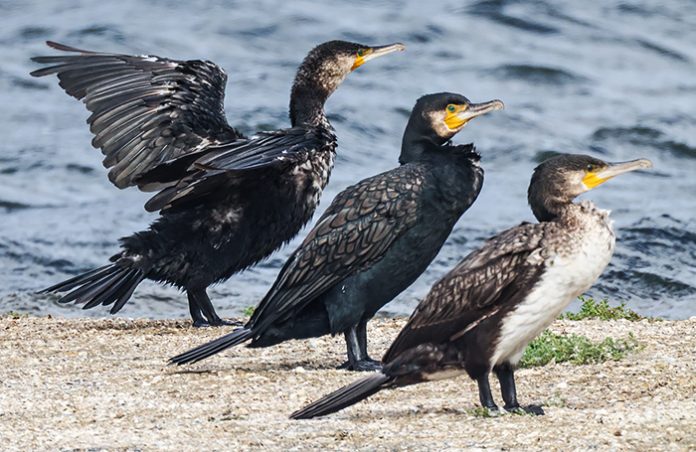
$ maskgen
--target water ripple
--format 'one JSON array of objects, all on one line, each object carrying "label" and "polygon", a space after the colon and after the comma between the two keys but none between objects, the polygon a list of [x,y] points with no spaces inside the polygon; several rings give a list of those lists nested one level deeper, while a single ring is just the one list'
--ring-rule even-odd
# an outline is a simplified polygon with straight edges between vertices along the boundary
[{"label": "water ripple", "polygon": [[696,147],[675,140],[667,137],[665,133],[658,129],[649,127],[636,125],[629,127],[605,127],[597,129],[592,135],[592,139],[596,141],[603,142],[614,140],[631,144],[669,151],[675,155],[682,157],[696,158]]},{"label": "water ripple", "polygon": [[494,75],[502,79],[511,80],[523,80],[531,84],[562,85],[586,81],[586,78],[572,73],[564,69],[538,65],[522,64],[505,64],[495,68],[491,71]]},{"label": "water ripple", "polygon": [[[60,3],[10,1],[3,5],[0,34],[3,56],[0,71],[0,137],[0,313],[9,310],[101,317],[105,312],[55,304],[55,297],[36,297],[33,292],[74,274],[101,265],[118,250],[118,238],[142,229],[156,217],[142,210],[147,196],[134,190],[116,190],[107,180],[100,153],[91,147],[84,106],[62,93],[55,79],[33,79],[27,74],[37,67],[28,57],[52,53],[43,43],[47,38],[95,50],[147,52],[174,58],[208,58],[226,69],[229,76],[225,107],[231,124],[247,133],[288,126],[288,95],[294,72],[305,52],[322,40],[346,39],[373,44],[405,41],[408,52],[373,62],[355,72],[326,104],[339,140],[339,157],[317,214],[347,185],[396,165],[402,133],[415,100],[427,92],[457,91],[476,101],[503,98],[507,109],[472,122],[454,141],[477,143],[487,178],[479,199],[463,217],[429,270],[386,309],[389,313],[408,314],[433,283],[486,238],[506,228],[533,219],[525,197],[532,168],[557,152],[588,152],[611,161],[647,156],[655,161],[655,170],[631,174],[584,196],[613,211],[617,233],[617,249],[610,267],[590,293],[624,301],[639,312],[676,318],[696,315],[696,152],[695,55],[689,43],[696,42],[695,6],[692,0],[666,0],[659,2],[607,2],[486,0],[463,3],[451,0],[426,4],[397,1],[339,3],[212,0],[203,6],[174,0],[101,2],[66,0]],[[301,235],[261,264],[209,290],[221,314],[234,315],[261,299],[291,252],[305,236]],[[127,316],[187,317],[186,297],[173,288],[145,282],[122,313]]]},{"label": "water ripple", "polygon": [[555,34],[560,31],[552,26],[528,19],[514,16],[505,12],[505,7],[516,2],[507,0],[482,0],[470,6],[466,11],[471,14],[483,17],[505,26],[529,32],[541,34]]}]

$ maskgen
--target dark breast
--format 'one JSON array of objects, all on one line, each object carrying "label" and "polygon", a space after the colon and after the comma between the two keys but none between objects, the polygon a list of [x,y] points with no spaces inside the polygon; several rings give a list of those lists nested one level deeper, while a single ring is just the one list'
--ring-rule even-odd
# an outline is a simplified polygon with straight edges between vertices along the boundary
[{"label": "dark breast", "polygon": [[[335,157],[335,143],[330,143],[305,162],[296,166],[288,173],[277,179],[271,184],[259,186],[257,191],[238,198],[233,209],[237,208],[241,213],[235,222],[225,226],[218,232],[211,234],[211,245],[220,244],[220,253],[226,264],[217,272],[218,280],[227,278],[238,271],[256,263],[269,255],[294,237],[306,223],[310,221],[319,203],[321,194],[329,179]],[[211,221],[211,225],[215,225],[216,221]]]}]

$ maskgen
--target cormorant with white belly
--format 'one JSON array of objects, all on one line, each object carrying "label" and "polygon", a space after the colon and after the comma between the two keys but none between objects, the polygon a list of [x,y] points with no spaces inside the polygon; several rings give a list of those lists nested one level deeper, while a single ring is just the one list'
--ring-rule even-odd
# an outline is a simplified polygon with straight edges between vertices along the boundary
[{"label": "cormorant with white belly", "polygon": [[434,259],[460,217],[478,197],[483,181],[483,171],[479,164],[480,157],[472,145],[455,145],[449,141],[473,118],[504,107],[499,100],[475,104],[463,96],[451,93],[439,93],[421,97],[413,109],[403,137],[399,167],[364,180],[338,194],[299,248],[291,255],[274,284],[245,327],[173,358],[172,362],[181,364],[199,361],[227,348],[249,341],[251,347],[266,347],[288,340],[344,333],[349,361],[345,365],[352,370],[375,370],[380,363],[371,359],[367,352],[367,323],[377,311],[413,283]]},{"label": "cormorant with white belly", "polygon": [[290,104],[291,128],[259,133],[247,139],[227,124],[224,114],[225,73],[210,61],[180,61],[152,56],[135,56],[87,51],[49,42],[49,46],[71,54],[33,58],[50,66],[33,72],[34,77],[57,74],[60,84],[71,96],[83,100],[92,114],[87,121],[95,136],[92,144],[103,151],[105,167],[110,167],[109,178],[119,189],[135,185],[145,191],[160,190],[145,206],[148,211],[160,211],[160,217],[146,230],[121,239],[121,251],[111,258],[112,263],[50,287],[45,292],[69,292],[58,301],[84,303],[84,308],[112,304],[111,313],[119,312],[142,280],[150,279],[186,290],[194,326],[226,324],[216,313],[205,290],[213,283],[219,282],[265,258],[297,234],[303,225],[311,219],[333,167],[337,139],[324,111],[324,103],[350,72],[371,59],[405,49],[401,44],[375,47],[333,40],[313,48],[298,69],[292,89]]},{"label": "cormorant with white belly", "polygon": [[[338,390],[292,414],[294,419],[306,419],[333,413],[368,397],[381,390],[467,374],[478,383],[480,401],[483,407],[497,411],[489,385],[489,373],[494,372],[498,378],[506,410],[520,410],[515,387],[514,370],[529,342],[551,324],[573,299],[591,287],[607,265],[613,253],[615,238],[608,212],[598,209],[589,201],[573,203],[575,197],[622,173],[652,166],[650,161],[643,159],[622,163],[609,163],[584,155],[560,155],[547,160],[536,168],[528,192],[528,201],[539,224],[525,223],[496,235],[467,257],[437,283],[417,308],[384,357],[381,371]],[[544,414],[540,406],[529,406],[523,410],[535,414]]]}]

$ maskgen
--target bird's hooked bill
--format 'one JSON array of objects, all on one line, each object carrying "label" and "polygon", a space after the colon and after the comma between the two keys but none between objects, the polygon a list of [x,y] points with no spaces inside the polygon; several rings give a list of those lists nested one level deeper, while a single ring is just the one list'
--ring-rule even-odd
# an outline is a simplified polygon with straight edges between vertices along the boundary
[{"label": "bird's hooked bill", "polygon": [[607,163],[606,167],[593,171],[588,172],[583,179],[583,183],[589,188],[593,188],[607,181],[608,180],[621,174],[637,170],[652,168],[653,166],[652,162],[647,159],[638,159],[630,161],[613,163]]},{"label": "bird's hooked bill", "polygon": [[504,105],[502,101],[496,99],[491,101],[480,103],[473,103],[467,102],[460,104],[449,104],[447,107],[445,119],[444,118],[445,123],[450,130],[458,131],[473,118],[486,114],[492,111],[504,109]]},{"label": "bird's hooked bill", "polygon": [[601,170],[596,173],[597,177],[605,180],[619,175],[624,173],[641,169],[647,169],[652,167],[653,165],[651,161],[647,159],[638,159],[629,161],[613,163],[609,163],[607,167]]},{"label": "bird's hooked bill", "polygon": [[369,49],[359,52],[351,69],[354,70],[362,65],[368,61],[394,52],[403,51],[407,48],[404,44],[400,43],[394,43],[389,45],[370,47]]},{"label": "bird's hooked bill", "polygon": [[458,112],[457,115],[459,119],[463,121],[467,121],[481,115],[488,113],[492,111],[500,110],[504,109],[504,103],[500,100],[496,99],[487,102],[479,103],[473,103],[469,104],[467,108]]}]

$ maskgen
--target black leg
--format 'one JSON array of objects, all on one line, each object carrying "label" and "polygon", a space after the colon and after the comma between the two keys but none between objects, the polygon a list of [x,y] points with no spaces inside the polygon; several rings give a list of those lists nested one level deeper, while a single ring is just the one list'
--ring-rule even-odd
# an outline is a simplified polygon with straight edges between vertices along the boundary
[{"label": "black leg", "polygon": [[347,351],[348,359],[351,364],[356,362],[360,360],[360,351],[359,342],[357,338],[357,332],[355,328],[351,328],[344,333],[345,338],[347,347]]},{"label": "black leg", "polygon": [[367,349],[367,320],[362,320],[357,327],[357,337],[360,353],[363,361],[370,361],[380,365],[380,361],[373,360],[369,355]]},{"label": "black leg", "polygon": [[194,327],[198,327],[207,326],[208,324],[207,320],[203,316],[200,308],[197,303],[195,298],[190,291],[187,291],[187,295],[189,304],[189,308]]},{"label": "black leg", "polygon": [[502,397],[505,403],[504,407],[508,412],[519,408],[519,404],[517,400],[516,389],[514,377],[514,369],[508,364],[504,364],[493,368],[496,374],[500,384],[501,392]]},{"label": "black leg", "polygon": [[498,408],[493,399],[489,384],[488,373],[486,373],[477,379],[478,386],[479,390],[479,397],[482,407],[486,408],[497,412]]},{"label": "black leg", "polygon": [[381,363],[370,359],[367,355],[366,350],[366,334],[362,345],[361,343],[359,331],[360,326],[357,327],[352,327],[344,333],[347,347],[348,362],[343,364],[341,367],[356,371],[373,371],[381,369]]},{"label": "black leg", "polygon": [[194,326],[203,326],[207,325],[211,326],[238,325],[238,323],[229,322],[222,319],[217,315],[213,306],[206,292],[205,288],[201,289],[197,288],[198,289],[189,289],[188,292],[194,299],[201,313],[207,320],[202,324],[196,325],[196,320],[194,317]]},{"label": "black leg", "polygon": [[507,411],[522,411],[529,414],[540,415],[544,414],[543,408],[539,405],[531,405],[521,408],[517,400],[516,389],[514,377],[514,370],[508,362],[494,368],[495,371],[500,384],[501,392],[502,397],[505,403],[504,408]]}]

